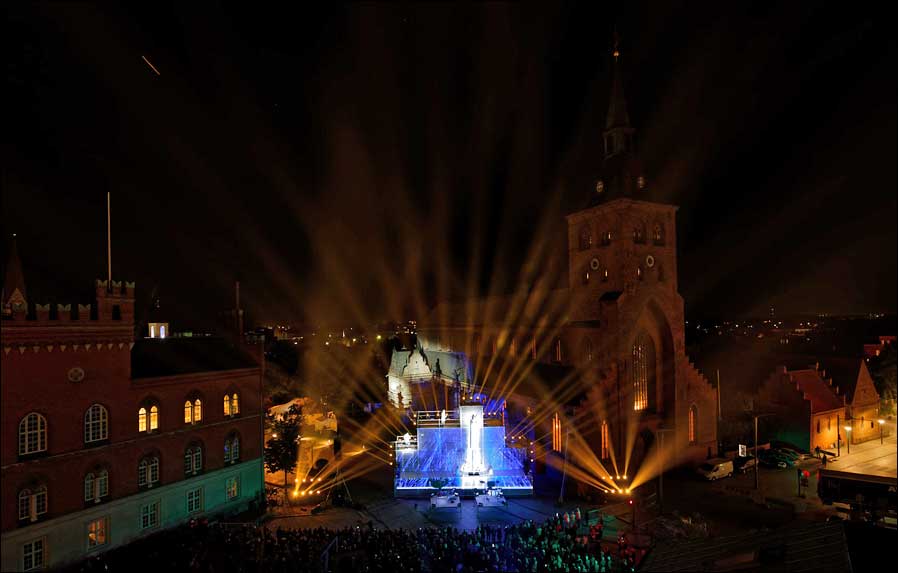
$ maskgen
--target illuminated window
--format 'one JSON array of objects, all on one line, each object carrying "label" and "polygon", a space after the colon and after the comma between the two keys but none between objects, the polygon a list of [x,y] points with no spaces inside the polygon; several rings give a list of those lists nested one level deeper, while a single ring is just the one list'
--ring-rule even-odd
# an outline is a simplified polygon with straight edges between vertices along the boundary
[{"label": "illuminated window", "polygon": [[581,229],[579,237],[579,247],[581,251],[590,249],[592,246],[592,241],[593,241],[591,229],[588,225],[584,225]]},{"label": "illuminated window", "polygon": [[85,476],[84,483],[84,501],[88,502],[93,501],[98,502],[108,495],[108,471],[105,469],[100,469],[95,472],[90,472]]},{"label": "illuminated window", "polygon": [[239,399],[237,393],[232,393],[231,407],[232,415],[236,415],[239,414]]},{"label": "illuminated window", "polygon": [[107,544],[108,525],[108,517],[104,517],[88,523],[88,549],[90,549]]},{"label": "illuminated window", "polygon": [[160,338],[163,339],[166,337],[165,327],[164,325],[160,325]]},{"label": "illuminated window", "polygon": [[600,456],[601,459],[608,459],[610,456],[610,440],[609,427],[607,421],[603,420],[601,426],[601,433]]},{"label": "illuminated window", "polygon": [[47,487],[41,484],[33,487],[21,490],[18,496],[18,516],[19,520],[28,520],[32,522],[36,521],[40,516],[46,514],[48,505],[47,494]]},{"label": "illuminated window", "polygon": [[151,324],[149,328],[150,328],[150,338],[155,338],[155,325]]},{"label": "illuminated window", "polygon": [[582,283],[584,285],[589,283],[590,277],[589,268],[588,266],[583,269],[581,277]]},{"label": "illuminated window", "polygon": [[641,411],[650,407],[649,401],[654,390],[655,376],[655,357],[654,344],[651,338],[643,332],[637,336],[632,348],[632,380],[634,395],[634,411]]},{"label": "illuminated window", "polygon": [[186,401],[184,405],[184,417],[185,423],[193,423],[193,410],[191,401]]},{"label": "illuminated window", "polygon": [[641,281],[643,278],[643,270],[641,266],[641,265],[636,268],[636,278]]},{"label": "illuminated window", "polygon": [[642,190],[644,189],[646,184],[644,176],[639,176],[637,179],[637,185],[638,189]]},{"label": "illuminated window", "polygon": [[239,478],[235,476],[227,479],[226,482],[226,496],[229,501],[233,500],[239,497]]},{"label": "illuminated window", "polygon": [[689,410],[688,417],[688,433],[689,443],[693,445],[697,443],[697,405],[692,405]]},{"label": "illuminated window", "polygon": [[604,191],[604,185],[603,181],[599,180],[596,184],[596,192],[601,195]]},{"label": "illuminated window", "polygon": [[610,276],[608,268],[604,268],[602,274],[602,280],[603,282],[607,282]]},{"label": "illuminated window", "polygon": [[226,416],[230,416],[231,414],[231,400],[230,396],[226,394],[224,397],[223,403],[224,409],[224,415]]},{"label": "illuminated window", "polygon": [[45,564],[44,554],[45,556],[45,538],[39,538],[23,544],[23,560],[22,567],[23,571],[30,571],[43,569]]},{"label": "illuminated window", "polygon": [[138,483],[139,487],[152,488],[159,480],[159,458],[156,456],[148,456],[140,461],[138,469]]},{"label": "illuminated window", "polygon": [[149,529],[155,527],[159,524],[159,502],[152,502],[141,507],[140,525],[141,529]]},{"label": "illuminated window", "polygon": [[20,421],[19,428],[19,434],[18,451],[19,455],[25,455],[39,452],[46,451],[47,447],[47,426],[46,419],[42,415],[32,412],[27,415]]},{"label": "illuminated window", "polygon": [[663,245],[665,240],[664,231],[663,225],[659,223],[655,223],[653,227],[653,241],[655,245]]},{"label": "illuminated window", "polygon": [[140,407],[138,414],[138,422],[139,432],[143,432],[147,431],[147,425],[148,419],[147,421],[148,416],[146,408]]},{"label": "illuminated window", "polygon": [[236,433],[226,437],[224,444],[224,460],[225,464],[238,462],[240,457],[240,441],[239,437]]},{"label": "illuminated window", "polygon": [[201,487],[187,491],[187,512],[190,513],[200,512],[203,508],[203,492]]},{"label": "illuminated window", "polygon": [[602,233],[602,238],[601,243],[603,246],[607,246],[611,244],[612,240],[612,232],[609,230]]},{"label": "illuminated window", "polygon": [[185,401],[184,408],[184,415],[185,423],[190,424],[194,424],[200,422],[202,419],[202,404],[200,399],[196,398],[194,401],[189,400]]},{"label": "illuminated window", "polygon": [[85,443],[91,443],[108,439],[108,414],[106,408],[99,404],[93,404],[86,412],[84,418],[84,439]]},{"label": "illuminated window", "polygon": [[184,461],[184,469],[187,476],[195,475],[202,470],[202,448],[198,445],[192,445],[185,450]]},{"label": "illuminated window", "polygon": [[158,429],[158,406],[154,405],[150,407],[149,427],[150,431]]},{"label": "illuminated window", "polygon": [[194,422],[198,422],[202,420],[202,405],[200,399],[196,399],[194,402]]}]

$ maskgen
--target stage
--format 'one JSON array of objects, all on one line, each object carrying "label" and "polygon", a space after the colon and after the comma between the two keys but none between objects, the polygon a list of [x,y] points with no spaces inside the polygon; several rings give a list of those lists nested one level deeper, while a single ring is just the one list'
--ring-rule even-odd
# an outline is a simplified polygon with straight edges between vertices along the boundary
[{"label": "stage", "polygon": [[507,497],[531,496],[533,492],[532,480],[528,472],[526,447],[507,447],[504,408],[494,408],[487,412],[481,402],[465,402],[456,410],[435,412],[427,411],[414,412],[411,421],[417,432],[397,437],[394,443],[395,458],[394,495],[398,497],[428,497],[443,487],[454,488],[462,497],[471,497],[492,487],[501,488]]}]

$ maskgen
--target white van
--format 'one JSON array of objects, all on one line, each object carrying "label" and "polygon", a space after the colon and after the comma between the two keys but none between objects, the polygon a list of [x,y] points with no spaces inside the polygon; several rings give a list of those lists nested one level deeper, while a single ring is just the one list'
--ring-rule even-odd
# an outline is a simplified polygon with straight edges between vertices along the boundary
[{"label": "white van", "polygon": [[697,472],[703,477],[708,480],[714,480],[726,477],[731,477],[734,472],[734,468],[733,461],[728,459],[719,458],[715,459],[711,459],[697,467]]}]

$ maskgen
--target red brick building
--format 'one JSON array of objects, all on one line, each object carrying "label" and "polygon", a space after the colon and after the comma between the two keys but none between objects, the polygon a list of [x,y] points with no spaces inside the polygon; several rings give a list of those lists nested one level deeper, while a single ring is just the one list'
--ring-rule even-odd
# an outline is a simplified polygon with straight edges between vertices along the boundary
[{"label": "red brick building", "polygon": [[0,420],[2,428],[2,564],[3,572],[55,567],[195,517],[242,510],[261,497],[262,482],[260,397],[261,375],[255,362],[218,340],[134,340],[134,283],[97,281],[96,305],[56,306],[29,304],[20,267],[13,251],[3,295]]}]

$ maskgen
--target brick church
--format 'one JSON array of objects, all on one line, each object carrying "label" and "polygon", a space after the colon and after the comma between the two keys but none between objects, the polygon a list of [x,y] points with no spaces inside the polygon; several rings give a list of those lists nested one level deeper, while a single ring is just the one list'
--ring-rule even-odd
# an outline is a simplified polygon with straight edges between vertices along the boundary
[{"label": "brick church", "polygon": [[[675,447],[678,462],[703,459],[716,451],[717,409],[715,388],[693,367],[684,350],[684,302],[677,288],[676,206],[653,200],[652,187],[641,167],[624,96],[619,53],[615,47],[610,101],[604,132],[604,157],[589,200],[582,209],[566,216],[568,243],[568,287],[560,289],[542,288],[537,278],[534,288],[504,296],[438,304],[420,330],[418,343],[424,351],[463,352],[476,364],[475,386],[480,384],[494,395],[528,394],[536,402],[535,413],[551,402],[576,420],[577,429],[606,468],[610,468],[610,455],[622,459],[624,451],[633,451],[631,466],[638,464],[655,441],[657,428],[673,429],[664,442]],[[540,412],[542,422],[553,418],[553,412]]]}]

